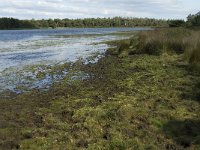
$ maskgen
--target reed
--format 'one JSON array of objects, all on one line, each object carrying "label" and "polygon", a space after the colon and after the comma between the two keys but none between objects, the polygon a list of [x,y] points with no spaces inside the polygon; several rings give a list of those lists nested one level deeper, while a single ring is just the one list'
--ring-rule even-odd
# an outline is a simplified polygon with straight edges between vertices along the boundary
[{"label": "reed", "polygon": [[152,55],[160,55],[164,53],[169,53],[184,54],[184,58],[192,67],[196,68],[200,68],[200,30],[192,30],[183,28],[179,28],[171,29],[173,28],[169,28],[167,29],[157,29],[153,31],[144,31],[139,33],[138,36],[138,40],[137,49],[136,53],[146,53]]}]

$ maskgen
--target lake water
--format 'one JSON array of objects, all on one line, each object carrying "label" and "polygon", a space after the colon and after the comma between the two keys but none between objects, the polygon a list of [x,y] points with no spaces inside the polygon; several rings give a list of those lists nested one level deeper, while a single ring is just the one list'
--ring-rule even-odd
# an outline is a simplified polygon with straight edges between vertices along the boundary
[{"label": "lake water", "polygon": [[51,29],[29,30],[4,30],[0,31],[0,91],[7,89],[13,90],[18,84],[23,84],[24,80],[20,79],[21,74],[17,76],[17,72],[23,72],[23,70],[26,66],[42,64],[45,65],[51,65],[68,62],[73,62],[79,59],[84,59],[97,53],[98,53],[97,58],[105,52],[108,47],[108,45],[101,43],[103,42],[111,40],[123,39],[128,37],[121,36],[114,33],[130,31],[147,30],[143,28],[83,28],[79,29],[75,28],[70,28],[68,29]]}]

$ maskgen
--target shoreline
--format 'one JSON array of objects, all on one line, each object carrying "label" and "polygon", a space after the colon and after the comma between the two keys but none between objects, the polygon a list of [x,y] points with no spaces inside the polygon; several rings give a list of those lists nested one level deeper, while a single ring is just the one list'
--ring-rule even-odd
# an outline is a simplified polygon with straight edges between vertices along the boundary
[{"label": "shoreline", "polygon": [[[23,51],[17,55],[12,55],[12,48],[10,55],[8,49],[8,57],[12,56],[13,59],[10,59],[9,63],[13,62],[16,56],[17,59],[20,55],[21,61],[20,68],[16,63],[12,67],[3,64],[8,61],[2,59],[0,63],[2,64],[2,75],[0,78],[1,87],[0,85],[0,91],[8,87],[9,89],[18,90],[19,89],[27,91],[32,84],[38,84],[34,82],[42,83],[38,80],[42,80],[46,83],[53,78],[62,78],[59,76],[63,76],[61,72],[57,75],[56,71],[54,74],[51,70],[55,70],[56,66],[62,66],[56,63],[65,63],[77,60],[82,57],[86,61],[94,61],[101,56],[101,52],[103,54],[108,47],[105,41],[109,40],[120,39],[126,39],[136,33],[131,31],[129,32],[118,32],[114,33],[96,34],[73,35],[69,35],[49,36],[49,41],[44,43],[40,40],[41,41],[40,45],[42,44],[49,44],[54,43],[58,48],[54,47],[59,50],[59,47],[58,41],[51,40],[51,38],[57,38],[57,40],[62,40],[68,42],[63,45],[67,48],[61,53],[67,55],[60,58],[55,57],[54,59],[43,58],[47,60],[45,62],[33,59],[29,59],[34,64],[29,63],[28,59],[26,64],[23,59],[27,57]],[[30,44],[30,50],[32,45],[37,45],[37,43],[28,41],[28,43],[19,41],[15,45],[20,44],[22,48],[25,45],[27,48]],[[44,54],[48,55],[48,48],[45,52],[45,49],[39,53],[40,55]],[[71,59],[68,55],[68,51],[71,52],[71,57],[75,59]],[[24,52],[27,52],[29,58],[30,56],[28,52],[29,49],[25,49]],[[76,46],[76,42],[80,43],[80,47]],[[83,42],[78,39],[80,38],[84,38]],[[63,74],[65,74],[66,70],[63,70]],[[75,46],[75,50],[71,49]],[[47,77],[43,79],[44,75]],[[87,44],[88,41],[91,44]],[[37,56],[37,53],[33,57]],[[80,56],[79,53],[83,53]],[[69,43],[68,41],[73,41]],[[49,53],[52,55],[54,53]],[[45,47],[45,45],[42,47],[46,48]],[[12,44],[11,42],[8,44]],[[40,58],[39,54],[38,56]],[[62,72],[62,70],[59,71]],[[36,49],[37,51],[37,46]],[[17,85],[17,89],[16,88]]]},{"label": "shoreline", "polygon": [[[96,29],[109,28],[107,29],[112,28],[156,28],[158,27],[152,26],[137,26],[133,27],[67,27],[61,28],[63,27],[55,28],[20,28],[6,29],[0,29],[0,31],[7,31],[20,30],[18,31],[23,30],[55,30],[70,29]],[[164,27],[160,27],[158,28],[163,28]]]},{"label": "shoreline", "polygon": [[[0,98],[1,115],[1,132],[0,137],[1,143],[0,147],[11,149],[15,148],[26,149],[63,149],[66,145],[70,149],[113,149],[117,148],[126,149],[182,149],[185,147],[194,149],[199,147],[198,138],[195,134],[200,132],[199,123],[199,102],[195,97],[199,88],[196,84],[199,79],[199,73],[191,72],[184,61],[182,55],[174,54],[169,55],[165,53],[158,56],[146,54],[132,54],[132,51],[127,50],[127,42],[123,47],[108,51],[96,64],[84,64],[80,61],[72,64],[70,72],[61,82],[54,83],[48,91],[42,91],[35,89],[26,93],[20,94],[15,97],[9,98]],[[121,45],[120,40],[112,43]],[[81,79],[82,73],[88,78]],[[70,78],[75,75],[77,78]],[[186,131],[190,131],[188,136]],[[119,51],[124,55],[118,54]]]}]

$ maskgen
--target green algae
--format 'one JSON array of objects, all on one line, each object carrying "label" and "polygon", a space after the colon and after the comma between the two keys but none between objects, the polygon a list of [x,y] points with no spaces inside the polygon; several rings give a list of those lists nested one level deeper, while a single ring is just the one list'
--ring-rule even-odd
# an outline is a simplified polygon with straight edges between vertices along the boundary
[{"label": "green algae", "polygon": [[[52,72],[59,72],[67,67],[69,73],[59,82],[54,83],[48,91],[34,89],[18,95],[9,95],[0,97],[0,121],[1,119],[0,141],[1,149],[42,149],[40,150],[50,149],[117,149],[121,150],[130,149],[136,150],[141,149],[199,149],[199,128],[198,124],[200,115],[200,111],[198,96],[199,87],[197,83],[200,79],[199,74],[188,70],[187,66],[184,62],[181,55],[176,54],[172,55],[165,54],[158,56],[152,56],[144,54],[138,55],[127,55],[122,57],[117,54],[128,51],[122,48],[117,50],[116,55],[107,54],[106,57],[102,58],[95,64],[90,63],[85,64],[80,60],[73,64],[65,64],[52,68]],[[86,75],[88,78],[81,78]],[[79,78],[72,78],[77,75]],[[127,50],[132,49],[130,46]]]}]

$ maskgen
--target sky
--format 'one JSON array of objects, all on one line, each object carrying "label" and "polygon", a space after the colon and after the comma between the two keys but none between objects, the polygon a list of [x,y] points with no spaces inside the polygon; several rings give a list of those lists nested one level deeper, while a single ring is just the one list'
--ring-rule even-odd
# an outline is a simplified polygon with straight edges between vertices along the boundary
[{"label": "sky", "polygon": [[200,11],[200,0],[0,0],[0,17],[12,17],[20,19],[32,19],[32,18],[36,19],[59,18],[82,18],[113,17],[117,16],[126,17],[138,17],[145,18],[143,17],[162,19],[184,19],[190,14],[194,14]]}]

